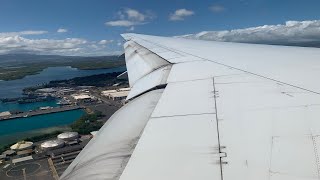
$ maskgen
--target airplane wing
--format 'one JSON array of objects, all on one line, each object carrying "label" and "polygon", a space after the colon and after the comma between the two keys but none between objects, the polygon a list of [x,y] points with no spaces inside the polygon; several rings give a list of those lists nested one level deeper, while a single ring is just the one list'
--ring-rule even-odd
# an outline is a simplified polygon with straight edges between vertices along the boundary
[{"label": "airplane wing", "polygon": [[63,174],[61,179],[164,180],[204,180],[208,179],[223,180],[283,180],[320,179],[320,84],[318,79],[320,75],[320,50],[315,48],[306,48],[219,42],[205,41],[131,34],[123,34],[126,41],[124,45],[128,73],[131,90],[127,98],[128,103],[112,116]]}]

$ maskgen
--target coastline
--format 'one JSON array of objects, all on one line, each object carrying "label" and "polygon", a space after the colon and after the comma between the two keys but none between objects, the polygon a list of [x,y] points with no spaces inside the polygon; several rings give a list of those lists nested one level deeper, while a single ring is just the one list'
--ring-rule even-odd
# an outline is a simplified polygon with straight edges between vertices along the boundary
[{"label": "coastline", "polygon": [[36,75],[29,75],[23,78],[24,79],[19,79],[8,81],[1,81],[0,84],[0,97],[3,98],[11,98],[24,97],[23,93],[23,89],[30,87],[40,86],[48,83],[51,81],[67,80],[70,79],[77,77],[82,77],[99,74],[103,74],[122,71],[125,71],[125,66],[118,67],[116,68],[112,68],[92,70],[81,70],[64,66],[62,67],[51,67],[44,70],[40,73]]},{"label": "coastline", "polygon": [[92,60],[92,62],[80,62],[74,61],[66,63],[58,62],[60,63],[51,62],[43,63],[45,62],[35,63],[30,63],[25,66],[13,69],[0,67],[0,71],[3,71],[0,75],[0,81],[9,81],[22,79],[26,77],[26,76],[35,75],[39,74],[46,69],[52,67],[68,67],[73,68],[79,70],[98,70],[107,69],[118,68],[126,65],[125,64],[124,61],[120,60],[116,60],[110,61],[112,60],[102,61]]},{"label": "coastline", "polygon": [[57,131],[69,131],[72,129],[68,126],[54,126],[56,127],[52,127],[39,129],[23,132],[19,132],[11,134],[5,135],[1,135],[0,138],[0,148],[6,145],[15,143],[15,142],[31,137],[40,135],[47,134]]}]

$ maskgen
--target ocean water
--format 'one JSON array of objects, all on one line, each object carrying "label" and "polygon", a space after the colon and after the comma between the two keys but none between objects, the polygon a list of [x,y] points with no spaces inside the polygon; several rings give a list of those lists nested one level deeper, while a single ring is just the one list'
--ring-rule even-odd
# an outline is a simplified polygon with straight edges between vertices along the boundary
[{"label": "ocean water", "polygon": [[5,143],[9,141],[22,139],[26,137],[30,136],[30,134],[36,134],[38,130],[39,131],[43,131],[43,130],[48,128],[65,126],[70,124],[81,117],[85,112],[82,110],[71,110],[73,111],[68,111],[56,113],[47,114],[43,115],[21,118],[11,119],[13,120],[0,121],[0,144]]},{"label": "ocean water", "polygon": [[70,79],[76,77],[80,77],[92,75],[105,73],[125,71],[125,67],[114,68],[108,69],[86,70],[81,70],[67,66],[65,67],[50,67],[45,69],[38,74],[34,75],[30,75],[23,78],[24,79],[20,79],[9,81],[0,81],[0,98],[9,98],[22,96],[22,90],[27,87],[39,85],[50,82],[50,81],[55,80],[59,80]]}]

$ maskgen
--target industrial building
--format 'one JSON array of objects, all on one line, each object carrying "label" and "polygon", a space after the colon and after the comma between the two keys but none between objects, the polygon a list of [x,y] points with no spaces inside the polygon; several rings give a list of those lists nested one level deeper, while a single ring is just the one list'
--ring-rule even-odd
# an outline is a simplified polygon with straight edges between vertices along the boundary
[{"label": "industrial building", "polygon": [[102,91],[102,95],[107,97],[113,100],[121,100],[126,99],[126,98],[128,95],[130,91],[130,88],[119,88],[121,89],[114,90],[110,90]]},{"label": "industrial building", "polygon": [[36,90],[36,92],[43,93],[53,93],[57,91],[53,88],[43,88],[41,89]]},{"label": "industrial building", "polygon": [[78,140],[79,138],[79,134],[76,132],[65,132],[60,134],[56,137],[59,139],[65,141],[71,141]]},{"label": "industrial building", "polygon": [[59,149],[52,150],[47,152],[47,155],[49,155],[53,163],[55,170],[60,177],[65,170],[72,162],[77,156],[81,151],[84,148],[85,144],[81,144],[83,145],[71,146],[70,146]]},{"label": "industrial building", "polygon": [[71,96],[76,100],[82,102],[91,102],[96,100],[96,99],[95,97],[85,93],[80,93],[82,94],[72,94]]},{"label": "industrial building", "polygon": [[75,100],[79,100],[92,99],[92,97],[90,95],[86,94],[74,94],[72,95],[71,95]]},{"label": "industrial building", "polygon": [[8,156],[12,156],[16,154],[16,151],[9,149],[11,150],[7,150],[2,153],[4,155]]},{"label": "industrial building", "polygon": [[25,149],[27,150],[18,151],[17,154],[19,157],[24,157],[32,154],[33,153],[33,149]]},{"label": "industrial building", "polygon": [[52,140],[46,141],[41,144],[41,148],[44,150],[48,150],[57,149],[62,147],[66,144],[65,143],[63,140],[59,139],[54,139],[56,140]]},{"label": "industrial building", "polygon": [[8,111],[3,111],[5,112],[0,112],[0,117],[10,116],[12,114]]},{"label": "industrial building", "polygon": [[20,151],[28,149],[32,149],[33,147],[33,142],[27,141],[22,141],[18,142],[10,147],[11,150]]}]

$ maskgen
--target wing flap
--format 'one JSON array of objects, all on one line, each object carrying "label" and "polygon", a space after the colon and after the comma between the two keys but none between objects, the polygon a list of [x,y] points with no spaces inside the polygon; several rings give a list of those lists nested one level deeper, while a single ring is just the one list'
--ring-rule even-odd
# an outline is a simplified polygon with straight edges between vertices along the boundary
[{"label": "wing flap", "polygon": [[157,55],[151,52],[147,49],[132,41],[129,41],[124,44],[125,49],[125,53],[127,70],[129,77],[129,83],[131,87],[140,79],[150,73],[159,68],[170,64],[165,60]]},{"label": "wing flap", "polygon": [[167,65],[167,66],[162,67],[146,75],[140,79],[132,86],[130,91],[127,97],[127,100],[129,100],[137,96],[154,88],[159,86],[167,84],[167,80],[169,73],[171,69],[171,65]]},{"label": "wing flap", "polygon": [[220,158],[218,140],[216,128],[215,114],[207,114],[205,115],[173,116],[174,117],[156,118],[152,118],[147,125],[135,150],[134,153],[120,179],[121,180],[129,180],[133,179],[146,180],[181,179],[186,180],[203,179],[221,179],[220,162]]}]

